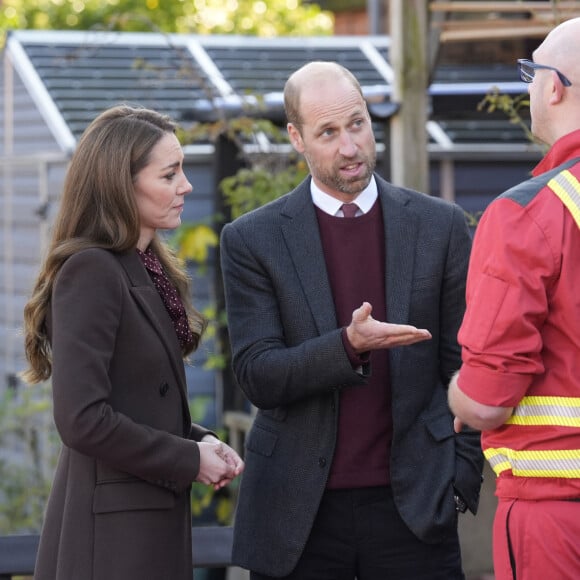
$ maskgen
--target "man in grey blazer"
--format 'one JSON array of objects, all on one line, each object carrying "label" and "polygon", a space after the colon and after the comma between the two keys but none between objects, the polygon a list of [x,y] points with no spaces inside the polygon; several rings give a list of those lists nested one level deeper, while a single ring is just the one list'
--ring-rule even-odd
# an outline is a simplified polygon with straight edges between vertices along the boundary
[{"label": "man in grey blazer", "polygon": [[483,461],[477,432],[467,431],[455,435],[446,397],[448,381],[461,362],[456,336],[464,311],[464,296],[470,237],[463,212],[456,206],[411,190],[394,187],[374,173],[376,153],[370,117],[358,82],[350,72],[335,63],[311,62],[292,74],[284,90],[290,140],[309,165],[311,176],[287,195],[223,227],[221,250],[234,373],[242,390],[259,411],[246,441],[246,468],[239,495],[233,551],[234,563],[250,570],[252,579],[333,580],[463,579],[457,529],[458,512],[477,509]]}]

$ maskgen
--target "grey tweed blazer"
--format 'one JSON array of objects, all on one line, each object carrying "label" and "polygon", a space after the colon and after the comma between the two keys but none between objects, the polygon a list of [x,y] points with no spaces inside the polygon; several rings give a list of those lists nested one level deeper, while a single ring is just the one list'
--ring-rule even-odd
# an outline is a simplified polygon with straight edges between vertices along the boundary
[{"label": "grey tweed blazer", "polygon": [[[242,391],[259,410],[246,443],[246,466],[241,485],[235,525],[233,557],[235,564],[270,576],[285,576],[294,568],[306,542],[325,487],[335,447],[340,388],[365,384],[365,378],[354,371],[343,347],[336,320],[308,177],[295,191],[224,226],[220,243],[234,372]],[[376,175],[385,228],[387,313],[389,321],[430,329],[433,339],[411,346],[389,350],[394,435],[391,452],[391,484],[396,505],[408,527],[423,541],[435,543],[456,531],[457,519],[453,498],[455,485],[473,512],[477,510],[483,462],[478,433],[455,434],[446,396],[447,381],[462,362],[456,336],[465,308],[465,282],[471,242],[464,214],[458,206],[411,190],[396,188]]]}]

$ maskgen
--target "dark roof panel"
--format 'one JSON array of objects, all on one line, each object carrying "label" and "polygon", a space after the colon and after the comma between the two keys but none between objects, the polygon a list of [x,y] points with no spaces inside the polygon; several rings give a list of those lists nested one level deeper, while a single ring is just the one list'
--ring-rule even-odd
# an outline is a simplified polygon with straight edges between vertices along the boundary
[{"label": "dark roof panel", "polygon": [[266,50],[262,47],[225,47],[210,46],[205,49],[225,78],[234,89],[241,94],[252,93],[264,94],[274,92],[282,92],[286,80],[293,72],[306,63],[317,60],[338,62],[353,72],[362,85],[372,85],[385,84],[386,82],[359,47],[340,47],[306,46],[302,47],[272,46]]},{"label": "dark roof panel", "polygon": [[[247,95],[266,96],[258,113],[283,125],[282,93],[287,77],[304,63],[314,60],[334,60],[349,68],[358,79],[368,99],[377,124],[378,138],[383,140],[384,116],[388,116],[392,71],[389,62],[389,39],[385,36],[354,37],[264,38],[218,35],[165,35],[158,33],[128,33],[56,31],[12,31],[8,37],[19,43],[45,88],[46,95],[54,104],[76,140],[92,119],[104,109],[120,102],[138,104],[156,109],[183,123],[215,119],[217,112],[231,116],[248,113]],[[512,126],[506,116],[488,114],[478,108],[478,103],[496,86],[500,92],[514,95],[525,93],[525,85],[519,81],[515,66],[507,65],[438,67],[429,90],[431,121],[435,121],[446,135],[444,148],[463,143],[522,143],[526,138],[520,128]]]},{"label": "dark roof panel", "polygon": [[127,102],[157,109],[180,119],[183,111],[191,107],[196,100],[218,95],[203,69],[184,47],[162,46],[150,47],[126,44],[95,44],[91,46],[53,43],[45,45],[23,42],[22,46],[62,115],[77,138],[92,119],[105,108],[121,102]]}]

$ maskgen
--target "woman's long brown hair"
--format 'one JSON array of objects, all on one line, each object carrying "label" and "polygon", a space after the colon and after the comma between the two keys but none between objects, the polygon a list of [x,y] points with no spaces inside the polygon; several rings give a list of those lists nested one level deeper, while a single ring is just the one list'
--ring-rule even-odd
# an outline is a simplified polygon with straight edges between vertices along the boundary
[{"label": "woman's long brown hair", "polygon": [[[151,110],[120,105],[103,112],[86,129],[72,158],[65,181],[59,211],[54,224],[51,241],[31,296],[24,309],[25,354],[30,367],[21,374],[27,382],[36,383],[48,379],[52,371],[51,351],[46,325],[46,319],[55,280],[60,269],[68,257],[84,249],[97,247],[120,253],[136,248],[140,231],[139,216],[133,192],[133,182],[136,175],[148,164],[151,150],[165,134],[175,132],[176,127],[170,118]],[[192,305],[189,279],[183,265],[157,234],[151,244],[169,278],[175,286],[185,306],[195,340],[184,356],[196,349],[205,327],[205,319]]]}]

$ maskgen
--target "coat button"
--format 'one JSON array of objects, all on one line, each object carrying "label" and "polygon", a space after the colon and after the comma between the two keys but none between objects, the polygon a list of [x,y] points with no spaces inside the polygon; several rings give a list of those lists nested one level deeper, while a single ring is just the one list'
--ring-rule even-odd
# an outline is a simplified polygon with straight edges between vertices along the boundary
[{"label": "coat button", "polygon": [[318,462],[320,467],[322,468],[326,466],[326,459],[324,457],[320,457]]},{"label": "coat button", "polygon": [[159,389],[160,394],[163,398],[166,395],[169,389],[169,385],[167,382],[163,382],[165,383],[162,383]]}]

